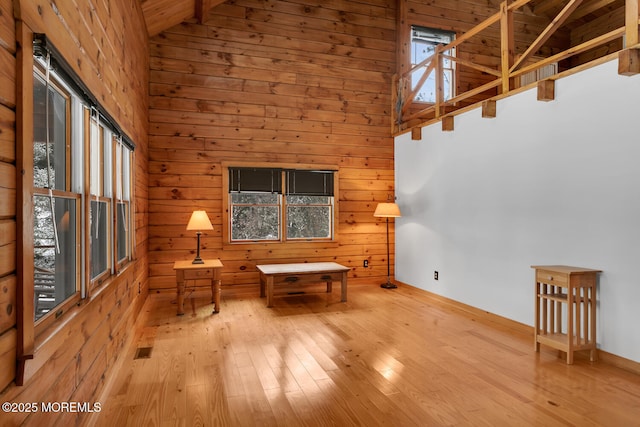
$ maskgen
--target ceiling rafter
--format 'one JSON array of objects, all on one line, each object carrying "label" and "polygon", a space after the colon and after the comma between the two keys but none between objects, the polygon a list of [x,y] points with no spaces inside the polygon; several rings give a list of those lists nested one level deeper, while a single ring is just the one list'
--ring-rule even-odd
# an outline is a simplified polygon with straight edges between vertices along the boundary
[{"label": "ceiling rafter", "polygon": [[224,2],[224,0],[185,0],[181,1],[171,0],[141,0],[141,5],[149,36],[154,36],[166,30],[187,20],[195,18],[198,23],[203,23],[211,9]]}]

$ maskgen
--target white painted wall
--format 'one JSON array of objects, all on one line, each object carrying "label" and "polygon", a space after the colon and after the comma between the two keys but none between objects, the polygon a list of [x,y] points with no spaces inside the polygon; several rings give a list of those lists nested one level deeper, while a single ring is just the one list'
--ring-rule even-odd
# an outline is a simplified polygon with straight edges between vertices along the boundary
[{"label": "white painted wall", "polygon": [[[529,266],[540,264],[563,264],[603,270],[598,284],[597,341],[600,349],[640,363],[640,76],[625,77],[617,75],[617,60],[557,81],[555,102],[537,102],[535,89],[498,101],[496,118],[483,120],[479,109],[455,117],[455,131],[442,133],[440,123],[422,129],[422,141],[412,141],[409,134],[400,135],[395,141],[396,195],[404,217],[396,219],[396,278],[400,281],[529,325],[534,323],[534,272]],[[439,271],[439,281],[433,279],[434,270]]]}]

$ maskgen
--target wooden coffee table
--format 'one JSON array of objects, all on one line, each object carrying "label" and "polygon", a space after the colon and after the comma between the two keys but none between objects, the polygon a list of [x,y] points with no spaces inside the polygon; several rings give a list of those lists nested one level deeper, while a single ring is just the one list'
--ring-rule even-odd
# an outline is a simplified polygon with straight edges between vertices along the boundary
[{"label": "wooden coffee table", "polygon": [[350,268],[334,262],[319,262],[314,263],[273,264],[263,265],[256,266],[260,273],[260,296],[264,298],[266,289],[267,307],[273,307],[273,294],[274,286],[278,284],[303,284],[323,282],[327,282],[327,293],[332,292],[332,281],[341,281],[341,302],[347,302],[347,274]]}]

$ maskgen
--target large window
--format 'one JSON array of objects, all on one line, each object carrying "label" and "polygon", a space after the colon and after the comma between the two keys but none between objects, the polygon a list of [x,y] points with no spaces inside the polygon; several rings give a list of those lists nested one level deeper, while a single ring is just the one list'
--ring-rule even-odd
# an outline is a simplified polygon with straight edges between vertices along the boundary
[{"label": "large window", "polygon": [[33,192],[34,218],[33,216],[35,321],[68,300],[79,298],[80,255],[77,249],[80,237],[81,182],[73,173],[72,158],[82,162],[82,145],[78,144],[75,131],[72,135],[72,104],[77,104],[77,98],[62,81],[53,76],[46,70],[47,64],[37,63],[34,69],[33,82],[34,86],[33,93],[34,134],[33,149]]},{"label": "large window", "polygon": [[229,211],[229,241],[234,242],[281,241],[300,240],[304,241],[321,240],[330,240],[334,238],[335,209],[334,204],[335,182],[335,170],[308,170],[273,168],[228,167]]},{"label": "large window", "polygon": [[[455,38],[455,33],[441,30],[417,26],[411,26],[411,65],[412,67],[422,62],[426,59],[434,55],[438,45],[446,45],[452,42]],[[451,99],[454,95],[454,62],[446,57],[442,63],[443,100]],[[414,100],[420,102],[432,103],[436,103],[436,71],[434,68],[428,76],[421,88],[417,93]],[[412,73],[412,87],[414,89],[423,76],[427,67],[423,67],[421,72]],[[455,56],[453,49],[444,52],[444,55]]]},{"label": "large window", "polygon": [[66,72],[59,59],[55,63],[50,51],[34,46],[43,40],[35,40],[34,45],[33,95],[33,229],[29,231],[33,234],[34,320],[43,325],[46,319],[57,317],[69,307],[90,293],[92,288],[103,282],[132,258],[131,207],[131,184],[133,145],[123,142],[122,136],[107,117],[88,99],[86,90]]}]

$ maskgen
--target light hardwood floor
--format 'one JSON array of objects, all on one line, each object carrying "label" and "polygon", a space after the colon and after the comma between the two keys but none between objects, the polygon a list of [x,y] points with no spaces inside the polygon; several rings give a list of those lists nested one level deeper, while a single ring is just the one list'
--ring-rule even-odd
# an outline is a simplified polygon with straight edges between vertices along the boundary
[{"label": "light hardwood floor", "polygon": [[[534,351],[532,330],[467,312],[409,286],[389,291],[375,286],[350,285],[348,303],[339,303],[339,289],[335,288],[329,301],[323,293],[275,298],[275,307],[269,310],[257,295],[223,296],[220,314],[211,314],[210,296],[198,290],[185,301],[185,316],[176,317],[175,296],[151,295],[145,305],[132,347],[126,354],[124,363],[101,399],[102,411],[89,420],[91,425],[104,426],[357,426],[439,426],[443,425],[500,426],[640,426],[640,375],[580,357],[569,367],[555,350]],[[133,359],[136,348],[153,347],[149,359]]]}]

